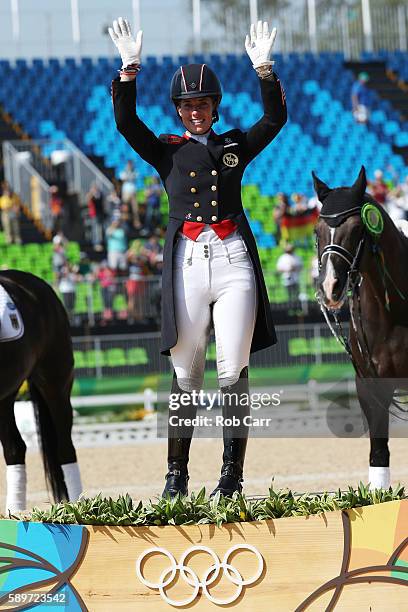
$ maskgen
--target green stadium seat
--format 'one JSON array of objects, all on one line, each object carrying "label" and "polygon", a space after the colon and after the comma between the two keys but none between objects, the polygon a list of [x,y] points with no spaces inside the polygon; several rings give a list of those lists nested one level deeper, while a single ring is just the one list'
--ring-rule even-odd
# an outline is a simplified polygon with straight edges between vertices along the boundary
[{"label": "green stadium seat", "polygon": [[288,343],[289,351],[289,355],[294,356],[292,357],[306,355],[310,354],[310,349],[308,345],[308,342],[306,338],[291,338]]},{"label": "green stadium seat", "polygon": [[66,254],[69,261],[71,263],[76,264],[74,263],[79,263],[80,259],[80,248],[78,243],[76,242],[69,242],[67,245],[66,250]]},{"label": "green stadium seat", "polygon": [[87,366],[90,368],[102,367],[106,365],[104,351],[95,349],[97,350],[90,350],[85,353]]},{"label": "green stadium seat", "polygon": [[123,311],[127,310],[127,302],[125,296],[121,294],[117,294],[114,298],[113,305],[113,310],[116,311]]},{"label": "green stadium seat", "polygon": [[14,244],[9,244],[7,250],[7,257],[10,258],[17,259],[21,258],[22,252],[23,254],[23,249],[22,245]]},{"label": "green stadium seat", "polygon": [[149,361],[146,349],[142,347],[133,347],[127,351],[126,356],[127,364],[135,366],[138,365],[143,365],[148,364]]},{"label": "green stadium seat", "polygon": [[30,243],[25,245],[24,249],[25,253],[26,256],[30,258],[39,257],[42,253],[41,247],[40,244],[36,243]]},{"label": "green stadium seat", "polygon": [[104,307],[103,304],[102,296],[101,291],[99,284],[94,284],[92,288],[92,305],[94,313],[98,313],[102,312]]},{"label": "green stadium seat", "polygon": [[88,287],[86,283],[77,283],[76,288],[75,314],[83,314],[88,312],[88,302],[87,304]]},{"label": "green stadium seat", "polygon": [[127,366],[127,361],[124,349],[118,348],[113,348],[109,349],[105,352],[105,362],[106,366],[113,367]]},{"label": "green stadium seat", "polygon": [[51,242],[46,242],[48,243],[43,243],[41,246],[42,255],[45,256],[50,256],[53,250],[53,243]]},{"label": "green stadium seat", "polygon": [[80,351],[76,350],[78,351],[74,351],[74,356],[75,368],[85,368],[87,367],[87,363],[84,352]]}]

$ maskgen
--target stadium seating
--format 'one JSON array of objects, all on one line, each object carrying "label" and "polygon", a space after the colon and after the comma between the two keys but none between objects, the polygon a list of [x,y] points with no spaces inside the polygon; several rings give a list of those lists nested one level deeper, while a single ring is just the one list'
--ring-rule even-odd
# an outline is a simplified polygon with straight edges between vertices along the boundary
[{"label": "stadium seating", "polygon": [[[389,180],[393,171],[403,177],[408,173],[402,157],[393,152],[393,145],[404,146],[408,145],[408,125],[400,123],[398,114],[386,100],[382,100],[372,91],[370,127],[355,124],[350,111],[350,90],[355,76],[344,67],[344,59],[340,53],[292,54],[285,56],[276,55],[276,68],[285,89],[288,103],[289,121],[277,138],[248,168],[244,176],[243,200],[266,272],[272,271],[279,252],[274,236],[275,227],[272,215],[275,193],[282,191],[287,193],[300,192],[312,197],[311,170],[316,170],[321,178],[331,185],[351,184],[363,162],[371,178],[378,167],[384,169]],[[102,156],[106,166],[114,169],[117,177],[129,158],[135,161],[138,173],[138,188],[142,189],[152,174],[152,168],[137,156],[116,130],[110,97],[110,80],[116,76],[120,61],[104,58],[94,60],[84,57],[78,62],[72,58],[45,62],[39,59],[29,63],[20,59],[14,66],[5,60],[0,61],[0,102],[33,138],[71,138],[85,153]],[[223,131],[236,126],[246,129],[262,115],[257,77],[245,55],[222,56],[214,54],[207,56],[196,56],[188,60],[208,62],[218,74],[225,88],[221,109],[221,119],[215,130]],[[138,107],[141,118],[157,133],[181,133],[182,127],[168,98],[168,83],[177,66],[188,58],[146,57],[139,75]],[[396,52],[380,57],[408,83],[408,53]],[[285,292],[271,274],[267,285],[274,302],[286,301]],[[76,308],[78,312],[86,309],[85,289],[80,289]],[[32,253],[27,249],[21,253],[20,267],[31,265]],[[46,268],[38,255],[35,266],[47,276]],[[304,258],[306,268],[303,276],[305,281],[311,258],[305,250]],[[101,307],[100,296],[95,294],[95,305]],[[12,263],[15,255],[7,249],[7,256]],[[163,212],[166,206],[165,197],[162,202]],[[115,304],[118,311],[124,304]]]},{"label": "stadium seating", "polygon": [[[350,91],[354,76],[343,67],[343,57],[337,53],[323,53],[317,56],[310,54],[294,54],[276,57],[276,69],[286,90],[290,120],[284,130],[247,170],[243,183],[257,186],[263,195],[273,195],[280,191],[291,193],[297,191],[312,195],[311,170],[315,169],[327,180],[337,184],[351,182],[360,163],[365,163],[370,177],[376,168],[391,164],[398,173],[407,172],[402,158],[392,152],[392,147],[407,130],[405,125],[400,125],[397,113],[386,100],[382,100],[372,91],[373,120],[369,128],[355,124],[350,114]],[[63,61],[51,60],[47,63],[36,59],[29,65],[23,59],[15,66],[4,60],[0,62],[0,75],[3,84],[0,100],[7,111],[34,137],[70,137],[85,153],[101,155],[107,165],[119,173],[130,156],[137,161],[139,188],[152,172],[151,167],[134,154],[122,137],[118,135],[113,118],[109,87],[118,66],[117,60],[82,58],[79,64],[68,58]],[[212,56],[196,58],[206,60],[217,72],[225,88],[218,130],[222,131],[234,126],[248,128],[261,116],[262,110],[256,76],[246,56]],[[159,59],[147,57],[138,79],[139,87],[138,105],[141,117],[156,132],[180,132],[181,127],[168,96],[168,83],[173,72],[179,64],[168,57]],[[389,64],[403,75],[406,70],[408,54],[400,52],[390,55]],[[15,78],[17,70],[24,71],[25,79]]]}]

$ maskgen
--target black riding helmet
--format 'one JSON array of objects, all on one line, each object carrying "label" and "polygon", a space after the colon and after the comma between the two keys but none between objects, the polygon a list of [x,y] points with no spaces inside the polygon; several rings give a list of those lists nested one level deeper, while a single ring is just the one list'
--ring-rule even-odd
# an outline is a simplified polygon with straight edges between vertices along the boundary
[{"label": "black riding helmet", "polygon": [[178,102],[185,99],[200,97],[211,97],[215,99],[216,103],[213,114],[213,122],[219,121],[218,109],[222,96],[221,85],[217,76],[206,64],[188,64],[180,67],[173,76],[170,87],[170,97],[177,109]]}]

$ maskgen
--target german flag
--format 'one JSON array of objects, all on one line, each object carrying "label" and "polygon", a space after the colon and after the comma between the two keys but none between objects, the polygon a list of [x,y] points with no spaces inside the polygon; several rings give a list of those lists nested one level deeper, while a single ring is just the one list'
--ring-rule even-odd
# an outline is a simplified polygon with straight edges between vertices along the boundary
[{"label": "german flag", "polygon": [[312,236],[315,225],[319,215],[317,207],[312,208],[296,214],[291,214],[287,213],[283,215],[280,222],[281,234],[283,241],[292,243]]}]

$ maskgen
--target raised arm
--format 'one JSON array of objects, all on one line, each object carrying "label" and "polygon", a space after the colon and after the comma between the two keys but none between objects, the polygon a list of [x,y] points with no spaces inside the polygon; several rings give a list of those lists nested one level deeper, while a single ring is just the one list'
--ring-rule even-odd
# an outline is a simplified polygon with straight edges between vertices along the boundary
[{"label": "raised arm", "polygon": [[115,119],[118,130],[126,139],[132,148],[146,161],[157,168],[163,153],[164,145],[140,119],[136,111],[136,76],[140,69],[141,65],[142,31],[137,32],[136,39],[133,38],[129,22],[120,18],[113,22],[113,29],[109,28],[110,35],[121,56],[122,64],[119,77],[112,82],[112,94]]},{"label": "raised arm", "polygon": [[259,21],[256,30],[254,24],[251,25],[250,36],[246,35],[245,47],[260,80],[261,93],[264,110],[264,115],[255,125],[250,128],[246,134],[248,161],[250,161],[272,141],[287,121],[287,114],[285,94],[277,76],[273,71],[274,62],[270,58],[276,34],[276,28],[269,34],[268,23]]}]

